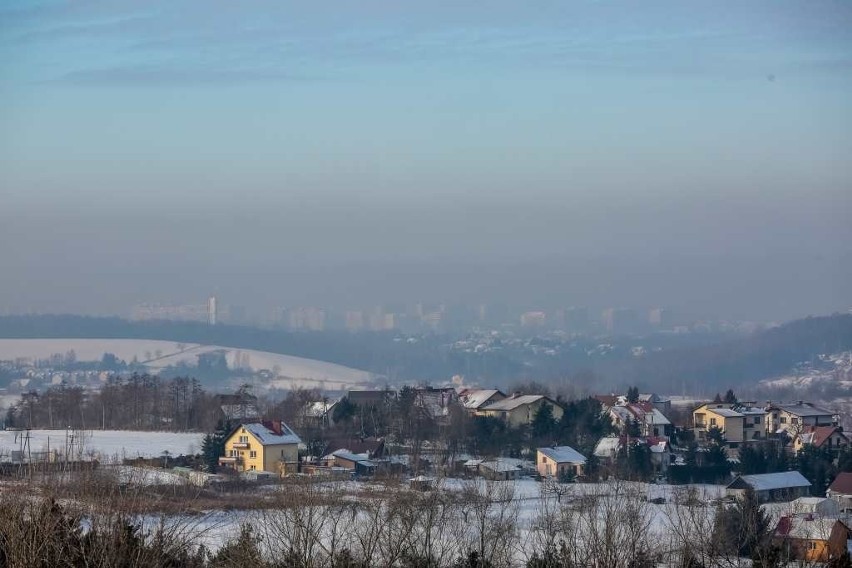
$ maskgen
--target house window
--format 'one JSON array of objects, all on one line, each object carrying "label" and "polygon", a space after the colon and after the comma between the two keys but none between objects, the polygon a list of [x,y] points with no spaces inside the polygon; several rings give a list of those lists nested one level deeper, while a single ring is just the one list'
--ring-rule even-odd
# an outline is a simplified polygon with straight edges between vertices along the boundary
[{"label": "house window", "polygon": [[761,424],[761,417],[758,416],[754,418],[754,424],[759,425],[757,424]]},{"label": "house window", "polygon": [[798,418],[794,417],[791,419],[791,423],[794,424],[798,424],[799,420]]},{"label": "house window", "polygon": [[253,451],[255,450],[251,451],[249,457],[252,458],[256,458],[257,456],[257,451]]},{"label": "house window", "polygon": [[285,450],[282,449],[281,452],[281,456],[282,458],[285,457]]},{"label": "house window", "polygon": [[256,470],[256,466],[255,465],[251,465],[250,468],[250,470]]},{"label": "house window", "polygon": [[715,426],[717,425],[717,421],[716,418],[711,418],[710,420],[710,424],[711,426]]},{"label": "house window", "polygon": [[232,449],[231,451],[230,449],[230,456],[233,457],[239,457],[239,452],[236,450]]},{"label": "house window", "polygon": [[541,461],[541,463],[546,463],[546,457],[542,456]]},{"label": "house window", "polygon": [[781,417],[780,419],[780,423],[782,424],[786,424],[787,422],[787,421],[786,417]]}]

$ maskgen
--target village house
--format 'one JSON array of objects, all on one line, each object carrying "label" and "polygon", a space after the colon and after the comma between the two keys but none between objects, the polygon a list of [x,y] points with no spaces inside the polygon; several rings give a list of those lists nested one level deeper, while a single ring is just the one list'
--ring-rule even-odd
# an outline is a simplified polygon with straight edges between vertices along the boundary
[{"label": "village house", "polygon": [[808,496],[811,484],[800,472],[796,471],[749,475],[742,475],[733,480],[726,488],[726,494],[735,497],[741,497],[745,490],[750,487],[755,493],[759,502],[789,501],[801,497]]},{"label": "village house", "polygon": [[806,447],[813,447],[819,449],[826,449],[834,453],[838,453],[850,445],[850,441],[840,426],[806,426],[802,432],[795,435],[793,442],[793,451],[797,454]]},{"label": "village house", "polygon": [[219,465],[229,467],[239,472],[252,471],[263,471],[279,474],[298,472],[298,446],[302,441],[287,425],[280,421],[264,421],[260,422],[249,422],[241,424],[232,430],[225,443],[224,456],[219,458]]},{"label": "village house", "polygon": [[494,402],[497,402],[506,398],[506,395],[499,390],[495,389],[464,389],[459,392],[458,399],[464,408],[473,414],[482,407]]},{"label": "village house", "polygon": [[623,431],[630,422],[635,423],[638,427],[640,436],[647,437],[669,437],[673,432],[673,426],[666,416],[649,402],[635,403],[614,406],[609,409],[609,415],[613,424],[619,431]]},{"label": "village house", "polygon": [[515,395],[508,398],[480,407],[476,414],[480,416],[494,417],[502,420],[512,427],[517,427],[530,424],[540,409],[545,406],[550,406],[554,420],[560,420],[563,414],[562,408],[554,401],[543,395]]},{"label": "village house", "polygon": [[370,476],[376,473],[377,468],[377,464],[369,459],[368,454],[356,454],[344,449],[334,451],[331,455],[324,458],[330,467],[341,468],[352,472],[357,476]]},{"label": "village house", "polygon": [[827,490],[826,495],[828,498],[836,502],[840,511],[847,514],[852,513],[852,473],[848,472],[840,472],[836,477]]},{"label": "village house", "polygon": [[479,474],[486,479],[499,481],[508,480],[515,480],[524,475],[528,475],[534,471],[534,465],[527,461],[522,459],[500,457],[492,460],[483,461],[479,463],[477,469]]},{"label": "village house", "polygon": [[385,443],[383,438],[349,438],[341,437],[339,438],[332,438],[328,440],[320,455],[329,455],[338,450],[343,450],[355,454],[365,454],[371,461],[385,457]]},{"label": "village house", "polygon": [[306,424],[319,428],[327,428],[333,426],[335,422],[333,418],[335,407],[339,400],[334,400],[322,399],[324,400],[308,402],[304,409],[304,416]]},{"label": "village house", "polygon": [[362,409],[367,409],[372,407],[376,408],[380,408],[388,404],[395,399],[396,393],[390,390],[349,390],[347,396],[348,401],[353,405]]},{"label": "village house", "polygon": [[718,428],[722,433],[727,449],[734,450],[734,456],[738,452],[738,448],[744,443],[760,441],[766,439],[766,414],[765,410],[747,403],[736,403],[713,402],[703,404],[693,411],[693,431],[699,443],[708,441],[708,432],[713,428]]},{"label": "village house", "polygon": [[778,545],[792,558],[801,561],[822,563],[834,558],[840,558],[848,549],[848,544],[850,537],[850,528],[837,518],[801,516],[784,516],[779,521],[773,533],[773,540]]},{"label": "village house", "polygon": [[543,477],[555,477],[560,478],[582,476],[586,462],[586,457],[581,454],[577,451],[569,446],[556,446],[552,447],[537,448],[536,467],[539,474]]},{"label": "village house", "polygon": [[800,433],[804,432],[807,427],[826,426],[837,426],[837,413],[816,406],[811,403],[801,401],[791,404],[771,403],[766,406],[766,428],[769,433],[778,433],[785,432],[793,438]]}]

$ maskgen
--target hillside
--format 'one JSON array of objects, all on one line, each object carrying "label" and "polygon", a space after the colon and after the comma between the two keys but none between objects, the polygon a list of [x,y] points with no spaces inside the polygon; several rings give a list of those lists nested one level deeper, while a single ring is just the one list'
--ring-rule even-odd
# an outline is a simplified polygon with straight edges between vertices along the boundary
[{"label": "hillside", "polygon": [[852,315],[843,314],[796,320],[775,328],[756,333],[746,338],[722,342],[714,345],[680,348],[650,354],[611,371],[620,373],[624,383],[635,382],[647,388],[669,391],[687,390],[691,392],[704,393],[738,385],[755,386],[760,380],[785,374],[803,362],[818,362],[821,355],[841,352],[852,348]]}]

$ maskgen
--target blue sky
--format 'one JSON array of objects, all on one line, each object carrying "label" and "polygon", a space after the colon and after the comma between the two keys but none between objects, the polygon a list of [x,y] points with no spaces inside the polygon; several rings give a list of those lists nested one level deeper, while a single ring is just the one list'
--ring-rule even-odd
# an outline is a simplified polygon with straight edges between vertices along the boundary
[{"label": "blue sky", "polygon": [[[0,7],[0,219],[7,235],[0,247],[13,271],[0,281],[6,292],[5,309],[97,310],[82,277],[79,294],[58,298],[58,290],[25,284],[44,275],[39,259],[52,258],[62,266],[121,266],[128,256],[161,263],[164,274],[181,270],[228,280],[215,265],[223,254],[247,273],[283,275],[304,265],[329,267],[360,262],[510,262],[570,258],[640,258],[667,267],[683,257],[773,259],[773,266],[803,258],[827,258],[813,280],[837,279],[852,236],[845,214],[852,204],[852,3],[846,1],[660,2],[595,1],[487,2],[273,2],[57,1],[6,0]],[[164,301],[171,292],[154,287],[115,295],[107,312],[150,294]],[[816,309],[838,308],[852,301],[844,291],[822,287],[802,292],[830,299]],[[174,294],[192,297],[203,277]],[[48,235],[34,237],[32,227],[51,227]],[[584,288],[576,295],[605,303]],[[309,301],[310,294],[294,292],[294,301]],[[628,273],[605,277],[630,281]],[[486,285],[469,285],[468,296]]]}]

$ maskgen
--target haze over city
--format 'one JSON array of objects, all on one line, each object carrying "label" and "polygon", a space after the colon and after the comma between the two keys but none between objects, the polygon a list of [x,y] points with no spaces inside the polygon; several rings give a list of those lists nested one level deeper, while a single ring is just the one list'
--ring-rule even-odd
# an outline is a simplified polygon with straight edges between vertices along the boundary
[{"label": "haze over city", "polygon": [[260,312],[281,305],[364,306],[394,302],[506,303],[527,308],[566,306],[668,306],[685,315],[770,321],[847,310],[852,304],[850,113],[852,109],[852,6],[845,2],[645,3],[639,10],[630,2],[439,3],[405,6],[379,0],[329,7],[290,2],[37,2],[14,0],[0,6],[0,259],[0,312],[126,314],[136,304],[202,302],[210,293]]}]

